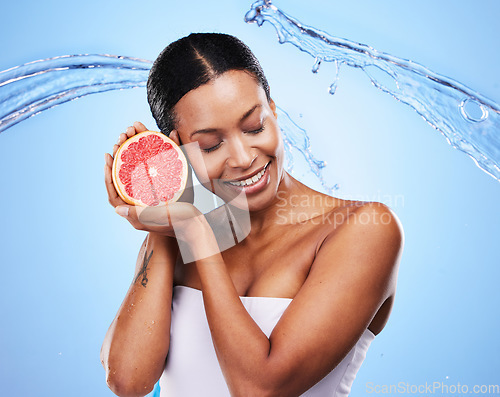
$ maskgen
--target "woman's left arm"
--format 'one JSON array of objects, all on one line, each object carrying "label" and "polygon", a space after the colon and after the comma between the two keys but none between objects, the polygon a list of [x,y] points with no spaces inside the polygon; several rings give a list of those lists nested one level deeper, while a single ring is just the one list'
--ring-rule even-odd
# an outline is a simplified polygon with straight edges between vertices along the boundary
[{"label": "woman's left arm", "polygon": [[269,338],[264,334],[245,309],[233,284],[220,253],[206,258],[205,252],[210,252],[216,242],[210,227],[204,227],[205,232],[198,234],[192,244],[196,256],[203,259],[196,261],[201,282],[205,309],[218,360],[232,395],[237,396],[285,396],[299,395],[314,385],[338,365],[359,339],[383,303],[395,294],[397,272],[403,244],[403,232],[398,219],[385,205],[378,203],[366,203],[350,215],[348,219],[325,239],[318,250],[307,279],[277,324]]}]

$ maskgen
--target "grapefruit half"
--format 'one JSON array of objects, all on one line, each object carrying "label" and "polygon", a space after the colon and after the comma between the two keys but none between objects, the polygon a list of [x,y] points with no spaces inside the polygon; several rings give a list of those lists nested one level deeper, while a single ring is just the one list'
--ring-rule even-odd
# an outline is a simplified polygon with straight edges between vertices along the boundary
[{"label": "grapefruit half", "polygon": [[188,166],[184,154],[176,143],[162,133],[153,131],[145,131],[135,135],[124,142],[117,151],[113,162],[112,177],[116,191],[124,201],[131,205],[148,206],[156,206],[175,202],[182,194],[186,185],[188,174]]}]

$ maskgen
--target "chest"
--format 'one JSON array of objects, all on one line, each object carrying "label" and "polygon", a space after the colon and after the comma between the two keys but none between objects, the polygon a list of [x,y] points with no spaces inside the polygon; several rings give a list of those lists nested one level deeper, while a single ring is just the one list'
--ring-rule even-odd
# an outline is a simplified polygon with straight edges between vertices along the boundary
[{"label": "chest", "polygon": [[[250,236],[237,245],[222,252],[223,259],[233,282],[240,296],[263,296],[287,298],[293,298],[297,293],[305,281],[312,265],[318,244],[323,234],[321,229],[312,225],[305,224],[285,227],[268,234]],[[201,289],[201,284],[197,273],[195,264],[184,264],[176,267],[175,284]]]}]

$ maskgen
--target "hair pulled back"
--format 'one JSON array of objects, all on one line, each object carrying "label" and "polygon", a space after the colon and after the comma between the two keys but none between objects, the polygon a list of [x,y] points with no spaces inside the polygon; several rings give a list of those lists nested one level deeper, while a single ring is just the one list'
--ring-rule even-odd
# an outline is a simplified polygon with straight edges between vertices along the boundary
[{"label": "hair pulled back", "polygon": [[161,132],[167,135],[175,128],[175,115],[173,109],[177,102],[190,91],[216,78],[227,71],[234,70],[242,70],[251,73],[258,83],[264,89],[268,102],[270,98],[270,92],[267,80],[257,59],[248,47],[242,41],[231,35],[216,33],[193,33],[170,44],[162,51],[155,61],[150,71],[147,86],[147,96],[152,114]]}]

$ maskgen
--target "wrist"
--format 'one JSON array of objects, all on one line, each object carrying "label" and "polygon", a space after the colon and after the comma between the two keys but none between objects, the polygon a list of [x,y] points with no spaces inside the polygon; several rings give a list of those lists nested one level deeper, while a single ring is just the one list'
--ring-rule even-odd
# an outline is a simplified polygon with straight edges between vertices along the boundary
[{"label": "wrist", "polygon": [[209,224],[206,220],[204,216],[201,216],[186,229],[183,232],[183,236],[179,242],[179,246],[184,262],[185,263],[194,262],[221,253],[213,231]]}]

